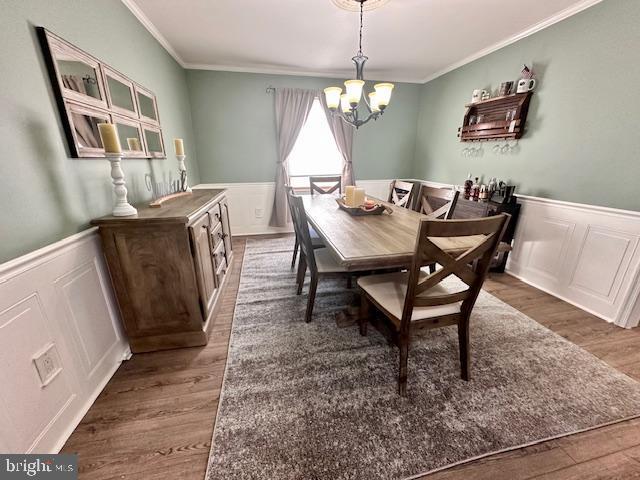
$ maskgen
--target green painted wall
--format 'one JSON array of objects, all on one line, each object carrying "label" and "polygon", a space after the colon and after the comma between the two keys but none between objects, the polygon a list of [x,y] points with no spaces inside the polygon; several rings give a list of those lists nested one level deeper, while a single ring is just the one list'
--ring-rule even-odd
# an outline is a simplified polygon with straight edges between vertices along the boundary
[{"label": "green painted wall", "polygon": [[[112,201],[108,161],[101,159],[73,159],[69,157],[58,113],[33,26],[43,26],[114,67],[156,93],[167,152],[173,152],[172,138],[184,136],[188,156],[187,160],[192,182],[198,182],[199,178],[195,152],[185,72],[156,41],[120,1],[54,0],[3,0],[0,18],[0,72],[0,143],[2,147],[2,159],[0,163],[0,263],[63,238],[86,228],[90,219],[110,212]],[[176,177],[177,161],[171,156],[165,160],[124,160],[123,165],[131,198],[134,202],[149,199],[144,183],[144,174],[151,171],[160,178],[172,171]]]},{"label": "green painted wall", "polygon": [[[308,88],[317,89],[340,84],[342,80],[320,78],[193,70],[188,70],[188,81],[195,135],[202,182],[210,183],[225,182],[274,182],[276,159],[274,96],[265,92],[267,86]],[[358,131],[354,143],[354,170],[358,179],[377,179],[412,176],[420,84],[396,84],[390,106],[381,120],[367,124]]]},{"label": "green painted wall", "polygon": [[[640,210],[640,143],[638,131],[640,114],[640,4],[637,0],[607,0],[544,30],[423,85],[416,148],[415,176],[441,182],[462,183],[469,171],[476,175],[493,176],[514,181],[520,193],[569,201],[634,210]],[[517,154],[497,155],[492,152],[493,142],[484,143],[484,156],[477,158],[467,158],[460,155],[466,145],[457,141],[456,132],[462,121],[465,103],[469,102],[474,88],[497,88],[501,81],[518,78],[522,63],[533,63],[540,80],[532,100],[525,137],[520,140]]]}]

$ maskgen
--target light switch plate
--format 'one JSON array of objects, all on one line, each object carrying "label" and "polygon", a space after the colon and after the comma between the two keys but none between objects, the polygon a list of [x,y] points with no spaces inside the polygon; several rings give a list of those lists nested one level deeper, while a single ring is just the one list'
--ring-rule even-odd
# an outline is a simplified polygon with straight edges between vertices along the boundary
[{"label": "light switch plate", "polygon": [[264,209],[260,208],[255,208],[254,212],[255,214],[255,218],[262,218],[264,215]]},{"label": "light switch plate", "polygon": [[33,357],[33,361],[43,387],[47,386],[62,370],[60,359],[55,344],[50,343]]}]

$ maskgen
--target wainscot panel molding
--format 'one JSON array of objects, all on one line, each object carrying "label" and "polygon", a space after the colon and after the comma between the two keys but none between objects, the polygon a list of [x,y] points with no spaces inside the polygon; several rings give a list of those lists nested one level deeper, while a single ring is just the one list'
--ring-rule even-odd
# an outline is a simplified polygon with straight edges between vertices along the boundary
[{"label": "wainscot panel molding", "polygon": [[[522,207],[512,253],[509,258],[506,269],[508,273],[529,284],[610,322],[625,328],[631,328],[640,325],[640,212],[603,207],[516,194]],[[452,187],[447,183],[425,182],[435,187]]]},{"label": "wainscot panel molding", "polygon": [[[227,189],[227,197],[229,206],[230,220],[234,235],[252,235],[293,232],[292,224],[284,228],[269,227],[275,189],[275,182],[260,182],[256,183],[218,183],[200,184],[192,188]],[[388,195],[389,187],[391,180],[358,180],[357,184],[365,189],[368,195],[386,199]]]},{"label": "wainscot panel molding", "polygon": [[[103,257],[100,241],[95,229],[89,229],[31,253],[0,265],[0,435],[2,451],[16,453],[55,453],[59,451],[123,360],[130,355],[128,345],[122,333],[118,308],[113,296],[111,282]],[[34,360],[45,352],[50,359],[49,368],[52,374],[41,379]]]},{"label": "wainscot panel molding", "polygon": [[518,196],[522,204],[522,211],[515,244],[507,269],[514,276],[608,321],[627,328],[638,326],[640,319],[638,304],[640,296],[640,212],[629,211],[557,201],[527,196]]},{"label": "wainscot panel molding", "polygon": [[[531,285],[566,301],[605,320],[626,328],[640,325],[640,212],[636,212],[516,194],[522,207],[513,250],[506,267],[508,273]],[[268,227],[275,187],[273,182],[260,183],[201,184],[195,188],[227,188],[231,221],[236,235],[248,235],[274,233],[292,230]],[[386,199],[391,180],[366,180],[357,182],[370,195]],[[436,187],[452,187],[448,184],[414,179]]]}]

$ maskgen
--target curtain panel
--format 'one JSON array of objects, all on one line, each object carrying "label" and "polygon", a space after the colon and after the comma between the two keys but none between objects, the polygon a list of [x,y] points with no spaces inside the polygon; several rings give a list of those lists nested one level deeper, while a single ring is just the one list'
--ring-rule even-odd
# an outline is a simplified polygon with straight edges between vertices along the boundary
[{"label": "curtain panel", "polygon": [[343,158],[342,182],[343,192],[346,185],[355,185],[355,180],[352,161],[353,157],[353,143],[355,127],[342,120],[341,116],[332,114],[327,105],[325,96],[322,91],[318,91],[318,97],[322,104],[330,128],[339,150]]},{"label": "curtain panel", "polygon": [[277,88],[275,92],[275,117],[276,121],[277,165],[274,202],[269,225],[275,227],[285,227],[289,220],[289,210],[287,204],[287,195],[285,187],[288,182],[288,174],[287,159],[291,152],[312,107],[317,91],[293,88]]}]

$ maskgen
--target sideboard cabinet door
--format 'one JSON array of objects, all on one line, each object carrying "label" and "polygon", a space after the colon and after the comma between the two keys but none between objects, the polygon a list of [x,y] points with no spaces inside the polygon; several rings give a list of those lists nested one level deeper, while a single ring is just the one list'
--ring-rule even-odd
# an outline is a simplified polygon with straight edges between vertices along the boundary
[{"label": "sideboard cabinet door", "polygon": [[201,302],[203,310],[203,317],[206,319],[212,310],[217,290],[215,271],[215,267],[212,256],[212,251],[210,243],[210,224],[208,216],[205,214],[190,227],[190,233],[194,249],[194,258]]}]

